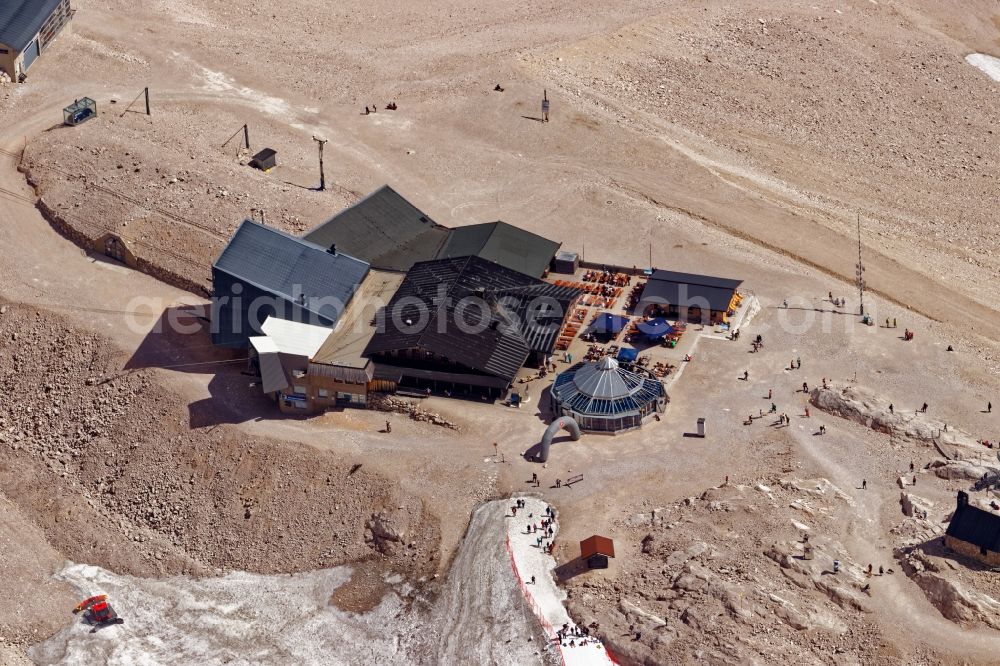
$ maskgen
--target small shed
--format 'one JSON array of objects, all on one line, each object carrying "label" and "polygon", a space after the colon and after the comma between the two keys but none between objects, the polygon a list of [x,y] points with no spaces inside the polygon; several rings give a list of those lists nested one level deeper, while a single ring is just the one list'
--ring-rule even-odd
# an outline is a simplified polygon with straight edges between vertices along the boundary
[{"label": "small shed", "polygon": [[587,561],[588,568],[593,569],[597,568],[604,569],[608,568],[608,558],[615,558],[613,539],[597,535],[594,535],[580,542],[581,552],[581,558]]},{"label": "small shed", "polygon": [[75,100],[74,103],[64,108],[64,125],[74,126],[96,117],[97,113],[97,106],[95,101],[89,97],[85,97],[80,99]]},{"label": "small shed", "polygon": [[265,148],[256,154],[255,154],[249,163],[250,166],[266,172],[275,167],[276,165],[276,151],[270,148]]},{"label": "small shed", "polygon": [[556,273],[573,275],[579,267],[579,257],[577,253],[566,251],[558,251],[552,261],[552,271]]}]

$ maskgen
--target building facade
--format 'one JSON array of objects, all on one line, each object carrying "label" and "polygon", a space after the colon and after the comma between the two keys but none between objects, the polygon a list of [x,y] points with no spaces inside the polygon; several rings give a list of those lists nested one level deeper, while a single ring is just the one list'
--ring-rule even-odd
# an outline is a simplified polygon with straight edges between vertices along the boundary
[{"label": "building facade", "polygon": [[69,21],[72,15],[70,0],[3,0],[0,4],[0,68],[14,81],[19,82],[24,80],[30,67],[41,53],[45,51],[54,39]]},{"label": "building facade", "polygon": [[659,270],[655,270],[646,283],[636,309],[637,314],[714,325],[725,323],[740,304],[741,296],[738,291],[743,280]]}]

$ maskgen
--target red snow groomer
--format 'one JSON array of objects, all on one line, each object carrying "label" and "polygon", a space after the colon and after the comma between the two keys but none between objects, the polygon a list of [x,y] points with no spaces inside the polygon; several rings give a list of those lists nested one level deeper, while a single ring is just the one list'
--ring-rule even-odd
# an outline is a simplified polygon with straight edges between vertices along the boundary
[{"label": "red snow groomer", "polygon": [[124,619],[120,618],[107,600],[107,595],[98,595],[89,598],[81,602],[73,609],[73,613],[76,614],[83,612],[85,620],[93,626],[92,632],[104,626],[115,624],[124,624]]}]

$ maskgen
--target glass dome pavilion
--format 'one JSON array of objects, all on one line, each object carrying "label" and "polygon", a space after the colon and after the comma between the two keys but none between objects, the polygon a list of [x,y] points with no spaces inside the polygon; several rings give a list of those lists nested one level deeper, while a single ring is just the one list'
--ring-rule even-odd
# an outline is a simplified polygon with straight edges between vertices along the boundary
[{"label": "glass dome pavilion", "polygon": [[640,427],[645,419],[664,410],[669,399],[662,383],[645,370],[635,371],[621,367],[613,357],[605,356],[598,361],[579,363],[557,376],[551,390],[557,415],[573,417],[584,431],[617,432]]}]

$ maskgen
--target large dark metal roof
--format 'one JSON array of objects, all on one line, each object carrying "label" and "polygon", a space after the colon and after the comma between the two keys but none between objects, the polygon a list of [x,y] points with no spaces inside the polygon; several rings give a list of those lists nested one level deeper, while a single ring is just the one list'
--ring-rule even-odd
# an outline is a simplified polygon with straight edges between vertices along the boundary
[{"label": "large dark metal roof", "polygon": [[270,227],[245,219],[214,265],[214,269],[228,274],[237,279],[290,302],[299,303],[298,294],[307,296],[302,308],[335,322],[369,271],[368,263],[342,253],[332,254],[323,248]]},{"label": "large dark metal roof", "polygon": [[651,304],[667,304],[685,307],[691,306],[718,311],[725,311],[728,307],[735,290],[742,284],[742,280],[692,274],[661,270],[656,270],[645,285],[639,306],[643,308]]},{"label": "large dark metal roof", "polygon": [[447,243],[439,254],[440,258],[475,255],[533,277],[540,277],[544,274],[560,244],[501,221],[472,225],[453,229]]},{"label": "large dark metal roof", "polygon": [[416,263],[379,318],[378,330],[365,350],[365,356],[399,350],[418,349],[437,355],[463,367],[512,380],[532,350],[550,353],[570,302],[579,294],[578,290],[549,284],[476,256],[467,256]]},{"label": "large dark metal roof", "polygon": [[60,3],[61,0],[1,0],[0,5],[0,42],[18,51],[22,51],[39,31],[44,23]]},{"label": "large dark metal roof", "polygon": [[1000,516],[975,506],[968,504],[968,494],[963,501],[960,492],[960,499],[946,532],[947,535],[980,548],[984,548],[995,553],[1000,553]]},{"label": "large dark metal roof", "polygon": [[434,259],[447,241],[450,233],[449,229],[436,223],[389,186],[385,185],[360,201],[334,216],[305,235],[305,240],[327,248],[335,244],[338,250],[363,259],[378,269],[406,271],[416,262]]},{"label": "large dark metal roof", "polygon": [[574,300],[582,293],[576,288],[558,286],[538,280],[536,284],[497,291],[495,295],[503,311],[516,325],[532,351],[548,355],[553,352],[561,328]]}]

